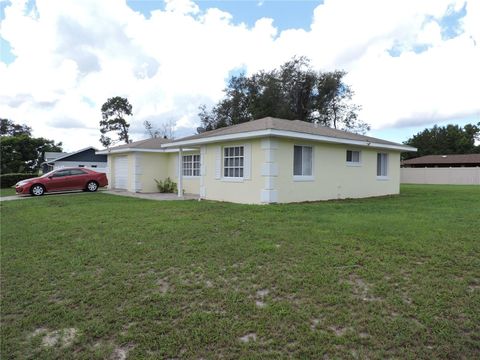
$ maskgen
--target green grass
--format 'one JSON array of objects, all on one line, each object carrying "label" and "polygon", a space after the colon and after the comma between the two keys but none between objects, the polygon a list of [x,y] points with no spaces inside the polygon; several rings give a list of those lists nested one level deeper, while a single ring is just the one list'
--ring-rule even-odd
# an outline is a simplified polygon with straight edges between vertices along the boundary
[{"label": "green grass", "polygon": [[1,188],[0,191],[0,197],[11,196],[16,194],[15,189],[16,188]]},{"label": "green grass", "polygon": [[[1,358],[44,359],[56,358],[103,359],[127,350],[129,358],[323,358],[463,358],[478,358],[480,348],[480,186],[415,186],[403,186],[401,196],[369,199],[268,206],[252,206],[202,201],[159,202],[102,194],[53,195],[27,200],[1,203]],[[249,334],[251,341],[243,342],[239,339]],[[67,329],[75,329],[69,338]]]}]

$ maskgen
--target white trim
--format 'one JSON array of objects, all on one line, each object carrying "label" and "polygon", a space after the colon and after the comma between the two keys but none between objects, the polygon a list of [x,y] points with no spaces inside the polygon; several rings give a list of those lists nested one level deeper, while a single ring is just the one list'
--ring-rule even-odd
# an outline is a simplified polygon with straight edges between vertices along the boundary
[{"label": "white trim", "polygon": [[[105,150],[96,151],[95,154],[100,155],[105,155],[122,153],[137,152],[158,153],[178,153],[179,149],[178,148],[172,149],[150,149],[130,148],[125,148],[121,149],[117,149]],[[183,150],[184,152],[193,151],[198,151],[198,149],[192,148],[184,148]]]},{"label": "white trim", "polygon": [[416,148],[404,145],[394,145],[371,142],[364,140],[353,140],[306,133],[282,130],[270,129],[261,130],[209,137],[187,140],[180,140],[175,142],[162,144],[161,148],[170,148],[187,145],[197,145],[218,142],[245,139],[259,137],[264,137],[273,136],[309,140],[331,143],[346,144],[372,148],[389,149],[401,151],[417,151]]},{"label": "white trim", "polygon": [[315,180],[314,176],[308,176],[294,175],[293,177],[293,181],[296,182],[310,182],[315,181]]},{"label": "white trim", "polygon": [[246,180],[242,177],[222,177],[220,180],[224,182],[243,182]]},{"label": "white trim", "polygon": [[260,198],[262,203],[267,203],[267,204],[271,203],[275,203],[278,202],[278,192],[277,190],[263,189],[261,192]]},{"label": "white trim", "polygon": [[178,197],[182,197],[183,195],[183,158],[182,147],[180,147],[179,150],[178,157],[177,155],[178,161],[178,180],[177,193]]},{"label": "white trim", "polygon": [[271,138],[262,139],[261,144],[261,148],[264,152],[264,161],[261,168],[261,176],[264,177],[264,187],[260,193],[260,201],[263,203],[271,203],[278,202],[278,191],[275,189],[276,179],[279,173],[278,165],[275,161],[276,157],[276,152],[278,148],[278,144],[275,140]]},{"label": "white trim", "polygon": [[206,194],[205,180],[206,170],[205,159],[206,151],[206,147],[201,145],[200,150],[200,185],[199,194],[201,198],[205,198]]},{"label": "white trim", "polygon": [[386,181],[390,180],[390,177],[388,176],[378,176],[377,175],[376,180],[381,181]]}]

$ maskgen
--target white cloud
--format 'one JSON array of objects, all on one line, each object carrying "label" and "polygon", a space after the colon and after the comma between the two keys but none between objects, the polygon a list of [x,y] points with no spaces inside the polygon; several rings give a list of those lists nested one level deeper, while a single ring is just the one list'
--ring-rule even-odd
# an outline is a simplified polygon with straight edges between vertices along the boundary
[{"label": "white cloud", "polygon": [[[165,11],[155,10],[147,17],[129,8],[123,0],[63,0],[51,5],[51,0],[36,0],[36,7],[26,13],[27,1],[16,1],[5,7],[5,17],[0,26],[0,35],[9,42],[16,60],[7,66],[0,61],[0,112],[3,116],[32,126],[36,135],[63,141],[68,151],[92,145],[98,146],[100,108],[107,98],[118,95],[128,97],[134,108],[134,116],[131,120],[134,139],[142,137],[142,123],[146,119],[155,123],[177,119],[178,134],[194,131],[198,124],[198,105],[212,104],[220,99],[229,71],[245,67],[249,73],[262,69],[276,67],[295,55],[305,55],[311,58],[314,66],[322,70],[343,69],[349,71],[348,80],[357,94],[355,100],[363,106],[362,118],[377,128],[427,123],[480,113],[477,87],[480,82],[480,2],[473,0],[400,0],[396,1],[374,0],[327,0],[315,9],[310,30],[292,29],[279,31],[268,17],[260,19],[251,27],[234,22],[234,15],[214,8],[203,11],[190,0],[166,0]],[[459,22],[459,33],[451,39],[442,38],[442,18],[453,11],[459,11],[466,3],[466,16]]]}]

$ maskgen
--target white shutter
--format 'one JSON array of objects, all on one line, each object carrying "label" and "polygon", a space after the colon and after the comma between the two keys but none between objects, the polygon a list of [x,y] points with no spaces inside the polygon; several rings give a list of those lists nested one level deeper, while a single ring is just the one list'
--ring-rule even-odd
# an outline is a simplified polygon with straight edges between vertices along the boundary
[{"label": "white shutter", "polygon": [[249,180],[251,179],[251,144],[245,144],[244,147],[244,179]]},{"label": "white shutter", "polygon": [[222,170],[221,167],[221,158],[222,160],[221,151],[221,147],[219,146],[218,145],[215,149],[215,179],[220,179],[221,177]]}]

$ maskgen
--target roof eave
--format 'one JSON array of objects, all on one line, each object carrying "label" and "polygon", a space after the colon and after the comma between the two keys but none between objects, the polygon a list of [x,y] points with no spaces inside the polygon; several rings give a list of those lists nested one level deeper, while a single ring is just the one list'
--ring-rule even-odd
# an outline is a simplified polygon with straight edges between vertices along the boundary
[{"label": "roof eave", "polygon": [[321,135],[282,130],[270,129],[264,129],[266,130],[261,130],[239,133],[225,135],[221,135],[195,139],[173,142],[160,145],[164,148],[175,148],[186,146],[195,146],[224,141],[232,141],[270,136],[318,141],[322,142],[343,144],[352,145],[375,148],[386,149],[401,151],[416,152],[416,148],[404,145],[396,144],[385,144],[367,141],[365,140],[353,140],[349,139],[332,137]]}]

